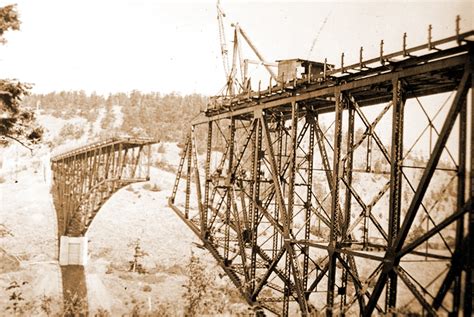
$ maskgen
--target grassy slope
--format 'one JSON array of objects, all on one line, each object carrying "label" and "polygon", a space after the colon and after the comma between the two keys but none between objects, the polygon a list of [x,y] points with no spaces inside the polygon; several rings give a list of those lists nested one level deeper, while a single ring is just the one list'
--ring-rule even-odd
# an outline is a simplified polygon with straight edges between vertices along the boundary
[{"label": "grassy slope", "polygon": [[[192,251],[198,254],[209,271],[220,272],[210,255],[193,246],[197,239],[194,235],[166,204],[174,179],[174,174],[154,167],[151,171],[150,185],[155,185],[159,191],[147,190],[145,183],[134,184],[117,192],[103,207],[88,232],[90,261],[86,269],[89,292],[89,306],[91,310],[106,309],[115,316],[130,312],[134,306],[140,306],[143,311],[153,310],[160,304],[172,303],[174,312],[182,313],[185,303],[181,298],[185,290],[182,286],[187,282],[187,268]],[[9,293],[5,289],[12,280],[29,282],[21,287],[26,301],[38,301],[42,295],[50,296],[57,300],[61,295],[61,277],[57,261],[56,221],[50,193],[49,148],[45,147],[37,151],[33,157],[26,151],[15,145],[1,151],[3,166],[1,172],[4,182],[0,184],[0,197],[2,204],[0,211],[0,221],[13,232],[13,236],[1,238],[2,247],[10,254],[22,259],[20,270],[15,272],[0,272],[0,311],[10,304]],[[141,261],[149,274],[128,273],[129,261],[133,259],[133,244],[139,237],[142,248],[149,254]],[[179,158],[179,150],[174,143],[162,144],[165,150],[155,151],[154,160],[160,161],[162,166],[175,165]],[[78,118],[63,120],[49,116],[41,116],[44,126],[51,128],[47,138],[53,139],[61,127],[68,122],[80,122]],[[81,143],[86,141],[85,137],[73,143]]]},{"label": "grassy slope", "polygon": [[[121,190],[105,204],[88,232],[90,260],[87,270],[87,281],[89,285],[89,300],[92,310],[103,308],[116,315],[128,312],[137,304],[143,303],[143,309],[155,309],[159,303],[172,302],[177,312],[182,312],[184,304],[180,299],[185,291],[182,286],[186,281],[187,266],[193,248],[216,276],[219,271],[209,254],[192,246],[198,240],[167,206],[167,201],[175,174],[166,170],[177,165],[180,149],[173,143],[166,143],[154,153],[154,161],[159,163],[152,170],[150,184],[158,187],[160,191],[151,191],[144,188],[144,184],[136,184]],[[54,210],[49,192],[49,149],[44,147],[33,157],[26,151],[17,146],[1,150],[3,166],[1,172],[4,182],[0,184],[0,221],[13,231],[14,236],[0,238],[2,248],[22,260],[20,271],[0,273],[0,312],[8,303],[8,293],[4,290],[12,280],[29,282],[22,289],[26,300],[38,299],[44,294],[58,299],[60,292],[60,275],[57,263]],[[68,123],[83,126],[86,133],[78,139],[70,140],[55,148],[56,152],[85,143],[100,131],[100,114],[94,123],[80,117],[74,117],[66,120],[43,114],[40,119],[48,131],[46,135],[48,141],[54,140],[63,126]],[[356,187],[366,202],[370,201],[384,183],[382,178],[361,173],[357,178]],[[143,260],[143,264],[150,274],[144,275],[128,272],[128,263],[133,257],[133,244],[139,237],[142,248],[149,254]],[[374,210],[382,225],[386,228],[386,205],[382,204]],[[119,107],[114,106],[115,119],[122,120]],[[368,182],[374,185],[368,187],[360,185]],[[432,185],[432,190],[436,192],[438,185]],[[411,271],[411,263],[405,267]],[[320,181],[325,182],[322,174]]]}]

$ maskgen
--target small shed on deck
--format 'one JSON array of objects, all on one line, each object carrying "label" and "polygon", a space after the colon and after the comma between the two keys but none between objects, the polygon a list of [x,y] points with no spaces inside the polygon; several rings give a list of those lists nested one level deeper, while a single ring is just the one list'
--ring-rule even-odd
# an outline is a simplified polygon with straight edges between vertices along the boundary
[{"label": "small shed on deck", "polygon": [[306,79],[310,78],[311,81],[315,80],[323,77],[324,69],[326,66],[326,72],[334,68],[334,65],[297,58],[293,59],[277,60],[278,66],[278,81],[288,82],[297,79]]}]

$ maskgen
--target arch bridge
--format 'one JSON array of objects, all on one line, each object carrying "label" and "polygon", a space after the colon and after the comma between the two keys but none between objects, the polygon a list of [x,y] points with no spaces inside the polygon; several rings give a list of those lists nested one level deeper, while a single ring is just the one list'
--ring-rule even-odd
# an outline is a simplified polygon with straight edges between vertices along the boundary
[{"label": "arch bridge", "polygon": [[[93,220],[107,200],[120,189],[130,184],[149,180],[151,159],[151,145],[158,142],[152,139],[144,138],[114,138],[109,140],[93,143],[55,156],[51,158],[53,180],[52,185],[52,193],[57,219],[57,231],[59,243],[59,261],[61,268],[64,301],[66,310],[77,300],[81,301],[85,315],[88,309],[86,279],[84,267],[87,261],[87,239],[84,237]],[[73,315],[78,312],[70,311],[65,312]]]},{"label": "arch bridge", "polygon": [[132,183],[149,181],[151,150],[151,144],[157,143],[154,139],[138,138],[115,138],[109,140],[93,143],[55,156],[51,158],[53,177],[52,195],[57,214],[58,236],[68,236],[77,237],[84,236],[103,204],[118,190]]}]

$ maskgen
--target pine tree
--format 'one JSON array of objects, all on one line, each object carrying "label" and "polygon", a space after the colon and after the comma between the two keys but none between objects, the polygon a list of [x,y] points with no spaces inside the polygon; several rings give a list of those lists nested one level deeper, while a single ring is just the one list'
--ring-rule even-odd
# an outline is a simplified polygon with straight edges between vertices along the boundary
[{"label": "pine tree", "polygon": [[[5,144],[10,140],[14,140],[29,148],[29,145],[36,143],[41,139],[43,132],[42,128],[36,124],[33,111],[22,107],[21,102],[23,96],[27,95],[31,87],[29,84],[21,83],[15,80],[5,79],[0,79],[0,141]],[[8,5],[0,8],[0,43],[5,45],[6,41],[4,37],[5,32],[11,30],[19,30],[20,26],[20,21],[16,9],[16,5]]]}]

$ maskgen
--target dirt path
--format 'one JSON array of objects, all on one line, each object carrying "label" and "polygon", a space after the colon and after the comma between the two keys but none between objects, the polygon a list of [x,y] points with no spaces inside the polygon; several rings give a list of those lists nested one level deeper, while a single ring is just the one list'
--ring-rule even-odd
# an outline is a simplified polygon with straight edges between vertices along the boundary
[{"label": "dirt path", "polygon": [[78,309],[80,315],[87,315],[88,311],[88,304],[87,289],[85,271],[83,266],[77,265],[69,265],[67,266],[61,266],[62,281],[63,291],[63,296],[65,303],[65,307],[66,311],[73,309],[74,313]]}]

